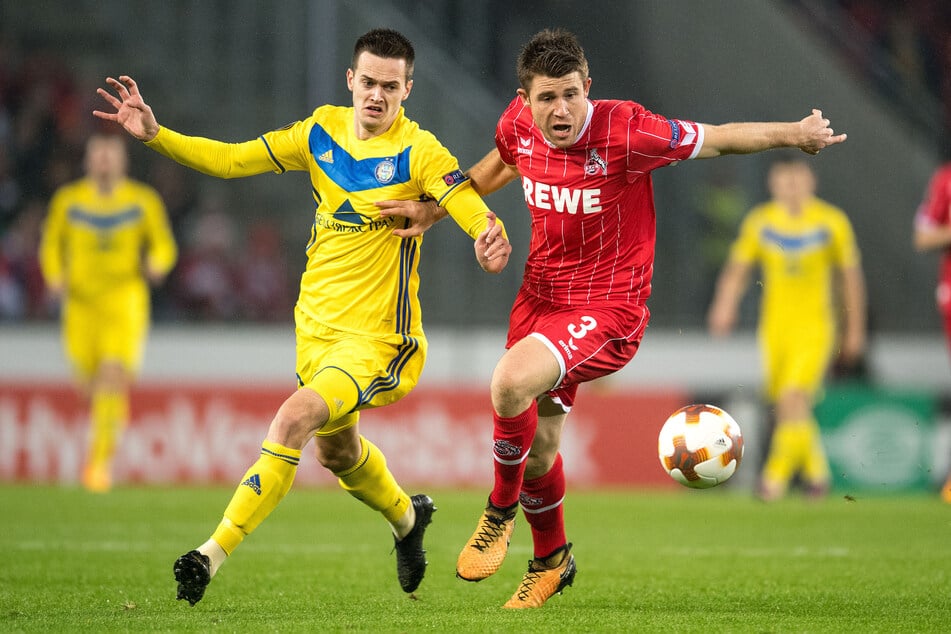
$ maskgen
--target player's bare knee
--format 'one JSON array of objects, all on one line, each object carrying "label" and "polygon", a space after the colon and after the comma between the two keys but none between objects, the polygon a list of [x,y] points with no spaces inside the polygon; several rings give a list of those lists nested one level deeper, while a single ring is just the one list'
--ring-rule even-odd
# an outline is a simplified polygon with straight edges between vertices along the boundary
[{"label": "player's bare knee", "polygon": [[532,480],[542,477],[550,471],[554,463],[555,458],[557,454],[557,447],[552,451],[546,451],[536,452],[534,446],[526,461],[526,466],[524,480]]},{"label": "player's bare knee", "polygon": [[508,372],[497,372],[493,376],[490,389],[493,406],[500,415],[508,417],[515,416],[524,411],[529,407],[537,395],[527,388],[524,381]]},{"label": "player's bare knee", "polygon": [[131,381],[127,372],[123,366],[116,362],[108,362],[102,364],[99,369],[94,380],[96,389],[114,392],[118,392],[127,390]]},{"label": "player's bare knee", "polygon": [[347,470],[354,466],[359,458],[359,455],[355,455],[349,452],[343,451],[336,449],[320,448],[319,446],[315,448],[315,455],[317,460],[320,465],[332,473],[339,473]]},{"label": "player's bare knee", "polygon": [[320,409],[313,406],[312,401],[291,397],[282,404],[270,425],[267,436],[268,440],[295,449],[302,449],[322,422]]},{"label": "player's bare knee", "polygon": [[319,464],[331,472],[336,473],[346,471],[355,465],[362,455],[362,446],[358,436],[354,438],[346,434],[336,434],[332,436],[317,436],[315,442],[315,456]]}]

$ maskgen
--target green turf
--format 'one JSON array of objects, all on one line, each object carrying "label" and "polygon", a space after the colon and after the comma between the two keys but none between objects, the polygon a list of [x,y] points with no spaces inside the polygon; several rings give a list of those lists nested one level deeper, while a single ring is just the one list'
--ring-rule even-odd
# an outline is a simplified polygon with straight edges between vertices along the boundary
[{"label": "green turf", "polygon": [[507,562],[496,576],[475,585],[454,579],[455,556],[474,527],[486,492],[433,491],[439,509],[427,535],[430,569],[414,600],[400,592],[387,526],[339,490],[296,489],[223,568],[196,607],[175,601],[171,566],[177,556],[207,538],[231,492],[224,489],[123,488],[99,497],[74,488],[4,485],[0,487],[0,631],[418,632],[947,632],[951,624],[951,507],[934,497],[831,498],[817,504],[795,498],[767,506],[728,489],[660,494],[643,492],[569,492],[565,513],[579,569],[574,586],[539,610],[512,612],[499,608],[513,592],[531,554],[528,526],[520,516]]}]

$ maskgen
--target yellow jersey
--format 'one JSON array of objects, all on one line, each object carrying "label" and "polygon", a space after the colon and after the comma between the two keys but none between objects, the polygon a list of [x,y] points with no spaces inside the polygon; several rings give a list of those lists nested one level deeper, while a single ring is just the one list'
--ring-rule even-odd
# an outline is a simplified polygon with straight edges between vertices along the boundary
[{"label": "yellow jersey", "polygon": [[243,143],[229,144],[179,134],[165,128],[147,145],[177,161],[207,174],[226,178],[295,170],[309,172],[315,213],[306,247],[307,261],[296,309],[311,320],[337,330],[372,336],[422,336],[418,267],[422,236],[402,240],[391,232],[404,218],[381,218],[375,201],[435,199],[471,237],[476,238],[487,226],[487,208],[459,168],[458,162],[436,138],[405,116],[403,108],[387,132],[366,140],[356,137],[354,108],[328,105],[317,108],[310,117]]},{"label": "yellow jersey", "polygon": [[146,263],[154,272],[165,275],[173,267],[177,257],[177,248],[169,226],[164,205],[158,193],[148,185],[129,179],[123,179],[108,193],[102,193],[92,179],[83,178],[58,188],[52,197],[43,228],[39,256],[43,277],[50,286],[62,286],[66,298],[83,301],[94,300],[135,285],[147,286],[144,275]]},{"label": "yellow jersey", "polygon": [[836,270],[859,265],[860,258],[851,224],[842,210],[817,198],[811,198],[797,215],[791,214],[777,202],[768,202],[753,208],[742,223],[738,237],[731,249],[730,260],[761,265],[763,280],[760,328],[768,333],[795,324],[795,328],[834,328],[836,317],[834,310],[834,274]]}]

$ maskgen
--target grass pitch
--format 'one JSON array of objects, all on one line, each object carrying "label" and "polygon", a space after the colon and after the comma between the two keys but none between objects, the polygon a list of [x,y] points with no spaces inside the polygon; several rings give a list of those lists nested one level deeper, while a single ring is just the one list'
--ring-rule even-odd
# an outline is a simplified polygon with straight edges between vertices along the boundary
[{"label": "grass pitch", "polygon": [[426,538],[430,566],[421,588],[410,598],[398,588],[391,540],[385,523],[340,490],[296,489],[224,566],[196,607],[175,600],[173,560],[208,537],[230,496],[230,490],[201,488],[123,488],[99,497],[75,488],[0,485],[0,553],[0,631],[297,632],[702,632],[943,632],[951,622],[951,507],[932,497],[831,498],[817,503],[794,498],[767,506],[731,489],[666,493],[569,491],[565,514],[579,570],[574,585],[539,610],[512,612],[500,608],[515,589],[531,555],[529,527],[520,515],[508,558],[498,575],[476,584],[454,579],[455,555],[474,529],[486,492],[430,491],[439,507]]}]

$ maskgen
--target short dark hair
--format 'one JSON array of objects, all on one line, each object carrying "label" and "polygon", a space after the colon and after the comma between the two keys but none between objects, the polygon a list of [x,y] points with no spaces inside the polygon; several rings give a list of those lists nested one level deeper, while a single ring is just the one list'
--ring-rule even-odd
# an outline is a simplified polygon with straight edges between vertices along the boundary
[{"label": "short dark hair", "polygon": [[534,36],[523,46],[517,61],[517,75],[522,88],[528,90],[534,76],[539,75],[555,78],[559,78],[574,72],[580,72],[583,81],[588,77],[588,64],[583,49],[575,35],[563,29],[545,29]]},{"label": "short dark hair", "polygon": [[769,163],[769,169],[777,168],[802,167],[814,172],[813,165],[801,151],[790,149],[780,149],[773,154]]},{"label": "short dark hair", "polygon": [[382,58],[399,59],[405,60],[406,66],[406,81],[412,80],[415,57],[415,53],[412,43],[403,35],[395,30],[384,28],[376,28],[359,37],[355,43],[352,61],[352,67],[356,69],[358,56],[363,52],[367,52]]}]

